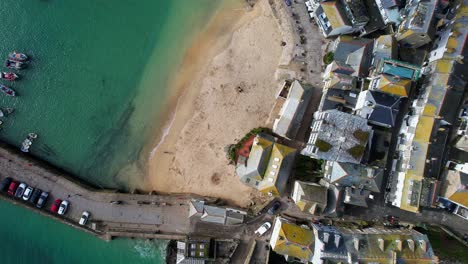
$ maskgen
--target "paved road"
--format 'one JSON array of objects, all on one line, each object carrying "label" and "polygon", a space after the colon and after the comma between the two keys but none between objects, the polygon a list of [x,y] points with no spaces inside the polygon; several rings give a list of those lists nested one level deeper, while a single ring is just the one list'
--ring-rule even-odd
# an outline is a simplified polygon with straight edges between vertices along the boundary
[{"label": "paved road", "polygon": [[[137,195],[107,192],[99,192],[86,188],[66,179],[64,175],[59,175],[55,172],[45,169],[33,160],[0,147],[0,178],[11,177],[17,181],[24,182],[36,188],[50,192],[49,200],[42,211],[47,211],[55,199],[66,199],[71,203],[65,218],[77,222],[85,209],[91,213],[91,222],[99,222],[101,227],[117,229],[132,229],[147,230],[154,232],[177,234],[185,234],[189,232],[190,226],[188,218],[188,197],[181,197],[150,195]],[[112,201],[123,201],[120,205],[110,203]]]}]

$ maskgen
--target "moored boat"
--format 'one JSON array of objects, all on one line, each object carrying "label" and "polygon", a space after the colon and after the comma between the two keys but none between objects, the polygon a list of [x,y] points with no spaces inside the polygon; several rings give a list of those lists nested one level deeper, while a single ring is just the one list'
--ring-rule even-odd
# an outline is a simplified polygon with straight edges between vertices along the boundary
[{"label": "moored boat", "polygon": [[6,67],[10,69],[14,69],[18,70],[22,69],[26,67],[26,64],[23,62],[15,61],[8,59],[7,59],[5,63],[5,67]]},{"label": "moored boat", "polygon": [[12,108],[1,108],[0,111],[0,117],[5,117],[10,114],[14,112],[14,109]]},{"label": "moored boat", "polygon": [[0,85],[0,91],[4,93],[5,95],[10,96],[16,96],[16,94],[14,90],[4,85]]},{"label": "moored boat", "polygon": [[25,62],[30,59],[29,58],[26,54],[22,53],[19,53],[15,51],[16,52],[13,52],[9,53],[8,57],[10,60],[22,62]]},{"label": "moored boat", "polygon": [[29,150],[32,144],[33,144],[33,140],[37,138],[37,134],[33,133],[29,133],[26,139],[22,142],[21,151],[26,153],[30,151]]},{"label": "moored boat", "polygon": [[0,74],[0,78],[3,79],[10,81],[13,81],[18,79],[19,77],[18,75],[12,72],[1,72]]}]

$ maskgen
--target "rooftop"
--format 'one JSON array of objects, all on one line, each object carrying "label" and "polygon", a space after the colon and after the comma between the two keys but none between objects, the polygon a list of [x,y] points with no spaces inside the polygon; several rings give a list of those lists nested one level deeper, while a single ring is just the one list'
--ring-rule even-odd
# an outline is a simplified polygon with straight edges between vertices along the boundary
[{"label": "rooftop", "polygon": [[387,127],[394,127],[401,105],[401,100],[399,96],[397,96],[377,91],[368,90],[360,93],[356,106],[356,110],[357,114],[366,119],[371,123],[377,125]]},{"label": "rooftop", "polygon": [[328,111],[316,112],[314,115],[314,120],[311,125],[312,131],[307,145],[302,152],[305,155],[321,159],[343,162],[360,163],[363,156],[372,131],[371,127],[367,125],[367,120],[357,116],[335,110],[326,110]]}]

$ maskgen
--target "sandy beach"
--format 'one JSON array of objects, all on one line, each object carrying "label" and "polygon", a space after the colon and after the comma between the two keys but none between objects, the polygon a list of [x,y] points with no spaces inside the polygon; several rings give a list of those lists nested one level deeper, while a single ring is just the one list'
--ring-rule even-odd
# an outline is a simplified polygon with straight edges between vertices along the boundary
[{"label": "sandy beach", "polygon": [[234,165],[230,164],[225,151],[225,147],[237,141],[251,129],[260,126],[265,126],[276,100],[275,96],[283,80],[292,76],[279,67],[290,63],[293,53],[292,43],[281,43],[288,39],[293,39],[287,25],[281,24],[277,18],[277,12],[273,10],[276,0],[271,4],[266,0],[259,0],[253,8],[249,8],[243,3],[221,10],[213,19],[205,31],[196,38],[192,47],[188,50],[178,75],[174,82],[174,91],[177,91],[172,98],[171,104],[177,106],[167,114],[166,130],[161,133],[149,148],[147,185],[152,190],[162,193],[190,193],[221,198],[240,206],[248,206],[253,198],[261,196],[257,191],[241,183],[235,173]]}]

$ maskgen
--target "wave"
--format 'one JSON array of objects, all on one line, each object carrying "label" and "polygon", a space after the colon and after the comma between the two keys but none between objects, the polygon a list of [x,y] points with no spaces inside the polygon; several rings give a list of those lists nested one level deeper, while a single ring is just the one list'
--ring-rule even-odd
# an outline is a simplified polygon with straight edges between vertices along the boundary
[{"label": "wave", "polygon": [[176,105],[175,110],[172,115],[169,123],[164,127],[163,132],[161,136],[161,138],[157,145],[154,147],[150,153],[150,160],[154,156],[159,148],[165,140],[165,139],[169,133],[176,118],[177,111],[179,106],[180,98],[179,98]]}]

